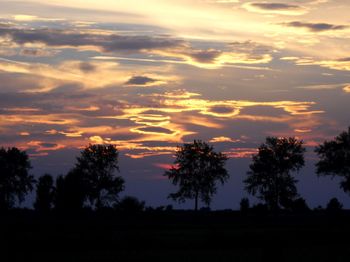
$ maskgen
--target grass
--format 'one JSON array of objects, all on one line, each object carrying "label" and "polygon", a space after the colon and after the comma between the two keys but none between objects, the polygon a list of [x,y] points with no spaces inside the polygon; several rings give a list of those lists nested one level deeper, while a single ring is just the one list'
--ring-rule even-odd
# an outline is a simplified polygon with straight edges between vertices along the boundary
[{"label": "grass", "polygon": [[0,238],[2,243],[1,261],[49,261],[71,262],[90,261],[229,261],[291,261],[295,262],[312,261],[350,261],[349,241],[350,225],[350,214],[346,212],[338,215],[329,215],[321,213],[314,213],[299,215],[286,214],[277,216],[263,215],[253,215],[243,216],[237,212],[212,212],[195,214],[191,212],[154,212],[135,214],[121,214],[109,213],[97,214],[65,215],[51,214],[41,215],[28,211],[18,212],[0,216],[1,231]]}]

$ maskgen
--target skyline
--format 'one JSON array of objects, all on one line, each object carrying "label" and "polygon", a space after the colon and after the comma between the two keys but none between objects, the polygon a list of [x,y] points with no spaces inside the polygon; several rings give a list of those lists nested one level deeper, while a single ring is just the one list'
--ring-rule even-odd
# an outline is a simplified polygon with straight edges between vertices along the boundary
[{"label": "skyline", "polygon": [[[349,197],[339,189],[337,179],[316,178],[313,165],[315,161],[314,146],[331,139],[349,126],[350,71],[349,44],[350,21],[347,16],[350,10],[350,4],[345,1],[310,0],[290,1],[232,1],[228,0],[154,1],[93,1],[4,1],[0,0],[0,146],[16,146],[27,151],[31,157],[36,177],[46,172],[56,175],[66,172],[71,168],[80,149],[90,143],[114,143],[120,152],[121,175],[126,179],[126,193],[141,198],[151,205],[174,204],[165,197],[173,189],[168,181],[160,176],[171,163],[177,145],[199,139],[211,142],[216,149],[230,155],[228,166],[231,176],[230,183],[221,188],[213,203],[214,208],[237,208],[240,198],[247,196],[240,188],[251,157],[267,136],[295,136],[305,141],[307,165],[297,177],[301,196],[306,198],[312,207],[325,204],[333,196],[339,197],[346,208],[350,206]],[[190,203],[178,207],[192,207]]]}]

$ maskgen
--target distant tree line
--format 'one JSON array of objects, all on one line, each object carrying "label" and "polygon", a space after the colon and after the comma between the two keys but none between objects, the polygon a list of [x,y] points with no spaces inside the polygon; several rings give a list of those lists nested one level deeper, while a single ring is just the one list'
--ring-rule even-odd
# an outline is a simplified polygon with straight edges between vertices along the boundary
[{"label": "distant tree line", "polygon": [[[64,212],[75,212],[87,207],[94,210],[112,208],[122,211],[141,211],[145,209],[145,203],[133,197],[128,196],[120,199],[119,195],[125,189],[125,180],[116,174],[119,172],[118,151],[115,145],[88,145],[80,154],[73,168],[64,176],[59,176],[55,179],[47,173],[36,180],[29,173],[31,166],[28,155],[17,148],[0,148],[0,210],[7,210],[24,201],[26,195],[35,188],[36,192],[34,208],[41,212],[47,212],[53,209]],[[293,137],[267,137],[265,142],[260,145],[257,153],[253,156],[244,184],[247,192],[264,202],[251,208],[248,198],[243,198],[240,203],[241,213],[246,213],[250,210],[271,211],[275,212],[281,210],[305,211],[309,210],[305,200],[299,196],[296,185],[298,181],[294,176],[305,164],[304,155],[306,151],[303,141]],[[192,143],[187,143],[177,148],[173,167],[163,174],[178,188],[177,192],[169,194],[169,198],[181,203],[189,199],[194,201],[195,205],[194,209],[197,210],[201,201],[209,208],[213,196],[217,193],[218,184],[223,184],[230,178],[225,166],[228,157],[220,152],[216,152],[212,146],[200,140],[196,140]],[[315,148],[315,152],[319,156],[319,160],[316,164],[316,171],[319,176],[338,176],[342,178],[340,185],[344,192],[350,193],[350,127],[347,131],[342,133],[330,141],[326,141]],[[343,205],[334,197],[327,205],[327,210],[332,211],[340,210]],[[165,209],[171,210],[171,205]]]}]

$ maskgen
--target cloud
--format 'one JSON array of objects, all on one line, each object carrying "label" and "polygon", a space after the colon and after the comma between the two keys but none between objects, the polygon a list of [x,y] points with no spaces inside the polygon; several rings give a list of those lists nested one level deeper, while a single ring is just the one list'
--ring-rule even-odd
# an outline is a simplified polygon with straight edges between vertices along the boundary
[{"label": "cloud", "polygon": [[39,21],[54,22],[59,21],[63,21],[66,19],[62,19],[56,18],[57,19],[51,18],[46,18],[30,15],[20,14],[16,14],[18,15],[13,15],[13,19],[16,21],[26,22]]},{"label": "cloud", "polygon": [[[208,69],[215,69],[227,66],[239,64],[264,64],[269,63],[272,59],[272,48],[268,48],[251,41],[230,43],[221,49],[215,48],[198,48],[193,46],[190,42],[167,35],[138,35],[122,34],[104,30],[88,29],[82,30],[74,27],[64,30],[52,28],[44,28],[7,27],[0,27],[0,36],[19,48],[23,48],[26,51],[21,51],[22,55],[41,56],[55,55],[55,51],[42,51],[49,48],[62,49],[73,48],[79,51],[95,51],[103,54],[122,53],[147,55],[147,58],[137,57],[138,58],[128,57],[127,60],[136,59],[141,62],[142,58],[145,62],[156,61],[177,64],[185,64]],[[37,50],[34,48],[30,49],[26,48],[28,46],[38,46]],[[149,54],[156,58],[149,59]]]},{"label": "cloud", "polygon": [[308,57],[303,57],[296,60],[295,63],[298,65],[308,66],[309,65],[316,65],[327,68],[336,70],[345,71],[350,71],[350,59],[347,57],[335,59],[325,60],[318,60],[314,58]]},{"label": "cloud", "polygon": [[124,84],[129,85],[144,86],[153,84],[159,82],[158,80],[147,76],[133,76]]},{"label": "cloud", "polygon": [[233,148],[227,151],[223,152],[227,157],[232,158],[251,158],[254,154],[258,153],[258,149],[254,148]]},{"label": "cloud", "polygon": [[96,71],[97,67],[92,63],[86,62],[82,62],[79,64],[79,68],[82,72],[86,73],[90,73]]},{"label": "cloud", "polygon": [[[148,72],[144,68],[136,78],[130,78],[128,68],[122,68],[115,62],[99,60],[87,62],[73,61],[67,61],[54,65],[49,65],[41,63],[27,63],[4,59],[0,59],[0,70],[7,73],[16,74],[15,82],[19,82],[14,86],[24,92],[47,92],[55,89],[55,88],[69,84],[74,84],[78,85],[82,88],[88,89],[105,88],[113,85],[120,86],[126,83],[128,85],[149,86],[162,85],[172,83],[178,83],[181,79],[177,76],[167,75],[166,71],[163,75],[147,74],[150,79],[141,78],[143,72]],[[32,77],[32,81],[28,81],[27,77]],[[27,84],[33,81],[32,85]],[[148,69],[152,71],[152,66]],[[22,89],[19,85],[23,85]],[[145,83],[141,84],[143,80]]]},{"label": "cloud", "polygon": [[144,127],[140,127],[132,129],[131,128],[131,132],[135,132],[143,134],[162,134],[171,135],[175,134],[176,131],[171,130],[166,128],[158,127],[152,127],[146,126]]},{"label": "cloud", "polygon": [[301,6],[293,4],[275,2],[269,3],[271,2],[250,2],[243,4],[243,6],[246,10],[253,12],[261,13],[266,14],[273,14],[292,15],[301,15],[306,13],[307,9]]},{"label": "cloud", "polygon": [[53,50],[37,49],[36,49],[23,49],[18,52],[18,55],[22,56],[33,57],[50,57],[56,55],[61,51],[57,50]]},{"label": "cloud", "polygon": [[[0,101],[6,101],[0,115],[0,129],[5,130],[9,134],[13,133],[20,142],[4,137],[14,145],[30,147],[34,153],[49,152],[51,148],[74,148],[79,148],[89,141],[95,143],[114,143],[122,153],[131,158],[153,157],[163,155],[170,155],[174,153],[178,144],[196,137],[198,133],[210,135],[207,139],[214,143],[220,143],[224,147],[239,140],[231,138],[229,134],[225,134],[227,127],[236,124],[240,121],[246,122],[277,123],[289,126],[293,129],[303,130],[307,126],[315,126],[314,122],[309,122],[322,111],[311,108],[316,104],[312,102],[284,101],[265,102],[241,100],[219,100],[202,98],[199,93],[191,92],[184,90],[167,91],[148,94],[141,94],[129,93],[130,89],[122,88],[117,94],[105,93],[95,90],[89,90],[89,95],[84,95],[79,91],[57,93],[53,91],[45,93],[23,93],[17,96],[1,96]],[[225,150],[233,157],[249,157],[253,151],[247,149]],[[268,113],[261,112],[261,106],[271,108]],[[31,136],[18,136],[20,131],[27,132]],[[219,136],[211,137],[212,132],[220,133]]]},{"label": "cloud", "polygon": [[339,25],[324,23],[314,23],[295,21],[291,21],[293,22],[282,23],[280,24],[288,27],[301,28],[306,29],[311,32],[316,32],[314,33],[320,32],[336,30],[343,30],[348,28],[348,26],[344,25]]},{"label": "cloud", "polygon": [[296,5],[287,4],[283,3],[251,3],[250,5],[254,7],[256,7],[260,9],[267,10],[292,10],[299,9],[300,7]]},{"label": "cloud", "polygon": [[350,85],[348,85],[343,88],[343,89],[346,93],[350,93]]},{"label": "cloud", "polygon": [[331,90],[341,88],[345,85],[343,84],[322,84],[320,85],[308,85],[296,87],[300,89],[317,90]]},{"label": "cloud", "polygon": [[233,139],[229,137],[221,136],[219,137],[215,137],[209,140],[209,142],[214,143],[222,143],[227,142],[234,143],[242,141],[239,139]]},{"label": "cloud", "polygon": [[49,151],[54,151],[62,149],[66,147],[65,145],[53,143],[46,142],[40,141],[31,141],[27,143],[27,149],[35,149],[36,152]]},{"label": "cloud", "polygon": [[104,52],[133,51],[160,49],[165,49],[184,45],[184,41],[167,36],[126,35],[120,35],[112,33],[89,30],[82,31],[76,30],[65,30],[48,28],[42,29],[38,28],[36,29],[18,28],[5,26],[7,27],[0,27],[0,36],[5,37],[10,37],[14,43],[21,45],[38,43],[53,47],[73,47],[91,50],[98,50]]}]

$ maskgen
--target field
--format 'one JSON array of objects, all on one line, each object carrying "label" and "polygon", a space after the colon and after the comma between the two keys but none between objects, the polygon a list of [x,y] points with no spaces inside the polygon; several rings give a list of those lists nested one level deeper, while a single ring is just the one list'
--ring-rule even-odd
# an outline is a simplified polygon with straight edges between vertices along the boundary
[{"label": "field", "polygon": [[57,261],[64,262],[97,261],[277,261],[309,261],[350,261],[349,237],[350,229],[350,213],[346,212],[332,215],[320,212],[298,215],[287,214],[271,215],[243,215],[238,212],[201,212],[197,213],[181,211],[163,212],[146,212],[137,214],[95,213],[89,213],[77,215],[66,215],[52,214],[40,215],[30,211],[14,211],[9,214],[3,214],[0,219],[1,225],[2,261]]}]

